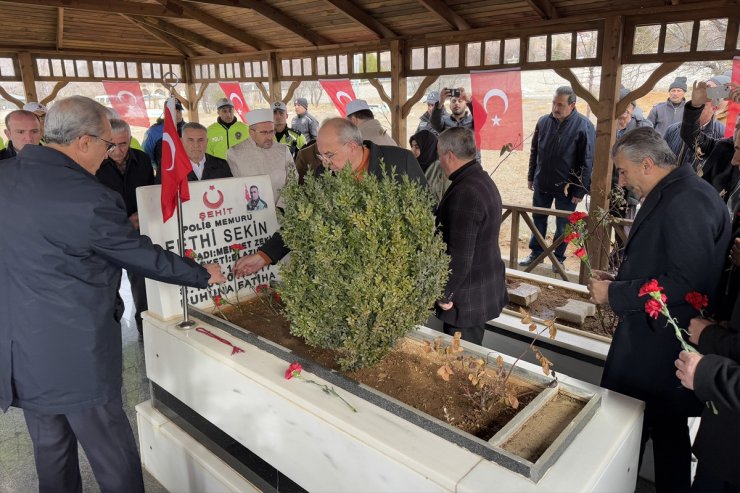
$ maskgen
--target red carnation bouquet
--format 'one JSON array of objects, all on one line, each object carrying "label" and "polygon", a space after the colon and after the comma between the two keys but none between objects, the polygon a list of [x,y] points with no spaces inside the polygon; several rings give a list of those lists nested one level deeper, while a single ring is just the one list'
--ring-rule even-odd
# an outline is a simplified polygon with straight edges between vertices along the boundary
[{"label": "red carnation bouquet", "polygon": [[586,243],[588,235],[586,219],[589,215],[585,212],[576,211],[569,215],[568,219],[569,223],[566,225],[564,242],[576,246],[575,254],[585,265],[589,273],[589,277],[593,277],[593,272],[591,266],[590,261],[586,247]]},{"label": "red carnation bouquet", "polygon": [[[676,337],[679,341],[683,350],[690,352],[698,352],[695,348],[687,343],[683,336],[684,333],[688,335],[687,331],[679,327],[676,319],[671,316],[666,304],[667,300],[667,296],[663,293],[663,288],[656,279],[651,279],[640,288],[639,296],[650,296],[645,305],[645,310],[647,314],[656,320],[660,314],[665,316],[668,324],[673,327]],[[685,297],[686,301],[703,314],[703,310],[708,304],[708,297],[697,292],[690,292]]]}]

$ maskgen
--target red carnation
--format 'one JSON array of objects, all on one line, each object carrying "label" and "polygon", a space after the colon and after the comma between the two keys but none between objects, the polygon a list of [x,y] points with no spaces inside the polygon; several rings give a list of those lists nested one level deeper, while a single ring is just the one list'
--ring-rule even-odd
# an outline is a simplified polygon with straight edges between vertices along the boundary
[{"label": "red carnation", "polygon": [[574,253],[578,258],[583,258],[585,255],[586,257],[587,252],[585,248],[581,247],[582,248],[578,248]]},{"label": "red carnation", "polygon": [[565,243],[569,243],[572,241],[581,237],[581,234],[577,232],[572,232],[565,237],[564,240]]},{"label": "red carnation", "polygon": [[285,380],[289,380],[295,376],[297,376],[301,373],[302,369],[302,368],[301,364],[297,362],[292,362],[288,368],[285,372]]},{"label": "red carnation", "polygon": [[184,256],[187,258],[194,259],[196,259],[197,255],[193,249],[186,249],[184,252]]},{"label": "red carnation", "polygon": [[644,296],[654,292],[662,292],[664,288],[657,283],[659,282],[655,279],[651,279],[640,288],[638,295],[640,296]]},{"label": "red carnation", "polygon": [[645,303],[645,310],[652,318],[657,319],[660,314],[661,314],[662,310],[662,303],[655,299],[651,298]]},{"label": "red carnation", "polygon": [[226,302],[221,295],[216,295],[213,299],[214,303],[216,306],[220,306],[226,304]]},{"label": "red carnation", "polygon": [[281,300],[281,295],[276,290],[273,294],[273,300],[277,303],[281,303],[282,299]]},{"label": "red carnation", "polygon": [[569,215],[568,219],[571,224],[575,224],[584,219],[589,215],[585,212],[576,211],[578,212],[574,212],[570,215]]},{"label": "red carnation", "polygon": [[245,250],[245,247],[241,244],[231,244],[229,248],[234,252]]},{"label": "red carnation", "polygon": [[696,291],[693,291],[686,294],[685,301],[689,303],[692,307],[698,311],[701,311],[708,306],[708,296],[700,293]]},{"label": "red carnation", "polygon": [[269,289],[269,286],[266,284],[260,284],[255,287],[254,291],[258,294]]}]

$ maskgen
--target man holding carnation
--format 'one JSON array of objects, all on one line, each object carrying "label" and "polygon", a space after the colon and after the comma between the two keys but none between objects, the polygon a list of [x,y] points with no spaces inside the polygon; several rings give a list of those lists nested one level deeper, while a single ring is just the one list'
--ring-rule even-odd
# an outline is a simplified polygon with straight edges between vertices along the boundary
[{"label": "man holding carnation", "polygon": [[660,313],[648,313],[641,288],[654,278],[666,297],[668,309],[680,327],[687,327],[689,320],[698,313],[684,298],[692,291],[708,294],[710,300],[714,300],[730,235],[730,223],[726,208],[714,189],[689,167],[676,167],[676,158],[658,132],[647,127],[636,129],[620,138],[612,152],[620,185],[635,193],[642,201],[625,247],[623,261],[616,277],[596,270],[589,286],[592,299],[598,303],[608,303],[620,319],[606,362],[601,383],[603,387],[643,400],[646,404],[642,439],[643,447],[648,438],[653,438],[656,491],[689,491],[691,447],[687,423],[688,416],[698,416],[704,404],[680,384],[675,374],[674,361],[682,349],[673,329],[667,326],[667,319]]}]

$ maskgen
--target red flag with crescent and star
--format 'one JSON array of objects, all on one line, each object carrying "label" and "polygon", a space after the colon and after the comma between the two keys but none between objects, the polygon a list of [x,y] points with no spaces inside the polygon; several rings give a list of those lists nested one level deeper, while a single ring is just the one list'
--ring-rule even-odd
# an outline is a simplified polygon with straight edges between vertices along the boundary
[{"label": "red flag with crescent and star", "polygon": [[342,118],[346,117],[346,106],[348,102],[357,99],[349,79],[336,79],[334,80],[321,80],[319,81],[322,87],[332,101],[339,112]]},{"label": "red flag with crescent and star", "polygon": [[[726,123],[725,133],[724,137],[732,137],[734,134],[736,120],[740,112],[740,103],[734,103],[733,101],[729,101],[728,103]],[[731,82],[737,85],[740,85],[740,57],[734,57],[731,75]]]},{"label": "red flag with crescent and star", "polygon": [[174,96],[170,96],[166,102],[164,114],[164,124],[162,140],[161,172],[161,204],[164,223],[173,215],[177,207],[178,191],[180,200],[184,202],[190,199],[187,177],[192,170],[192,166],[178,134],[175,122],[175,104],[176,100]]},{"label": "red flag with crescent and star", "polygon": [[475,127],[476,143],[479,149],[494,150],[500,150],[505,146],[510,144],[512,150],[522,150],[523,137],[521,74],[519,70],[472,72],[471,77],[473,112]]},{"label": "red flag with crescent and star", "polygon": [[122,120],[126,121],[129,125],[148,128],[150,126],[150,122],[139,82],[127,81],[102,81],[103,87],[109,99],[112,106]]},{"label": "red flag with crescent and star", "polygon": [[237,82],[220,82],[219,85],[228,99],[230,100],[234,106],[235,113],[238,115],[242,122],[246,122],[246,115],[250,110],[247,104],[239,83]]}]

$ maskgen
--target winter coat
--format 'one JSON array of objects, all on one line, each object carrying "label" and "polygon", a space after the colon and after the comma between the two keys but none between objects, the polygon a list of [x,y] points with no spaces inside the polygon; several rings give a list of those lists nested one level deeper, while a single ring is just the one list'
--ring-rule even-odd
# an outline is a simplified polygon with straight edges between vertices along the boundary
[{"label": "winter coat", "polygon": [[307,112],[302,115],[297,115],[292,119],[290,127],[294,130],[304,135],[306,139],[307,145],[315,141],[318,135],[319,121],[313,116]]},{"label": "winter coat", "polygon": [[359,122],[358,128],[364,141],[370,141],[378,145],[391,146],[398,146],[395,141],[382,126],[378,120],[373,118]]},{"label": "winter coat", "polygon": [[208,140],[207,153],[221,159],[225,159],[228,149],[245,140],[249,137],[249,127],[235,118],[231,124],[226,124],[219,118],[207,128],[207,136]]},{"label": "winter coat", "polygon": [[[690,166],[702,176],[704,172],[704,167],[706,162],[705,158],[700,160],[696,154],[696,140],[687,142],[683,140],[682,136],[683,132],[683,122],[677,122],[668,127],[665,133],[664,138],[676,156],[680,165]],[[700,132],[707,138],[718,140],[723,137],[725,130],[725,126],[713,117],[707,124],[700,128]],[[684,108],[684,116],[687,112]],[[699,124],[697,119],[696,125]],[[694,133],[692,128],[692,134]]]},{"label": "winter coat", "polygon": [[117,164],[112,159],[108,158],[102,163],[95,176],[103,184],[109,188],[119,193],[123,199],[127,215],[129,216],[138,211],[136,199],[136,189],[141,186],[151,185],[155,183],[153,170],[149,157],[142,151],[133,149],[129,149],[126,168],[123,174],[119,171]]},{"label": "winter coat", "polygon": [[657,184],[645,198],[632,226],[624,251],[624,257],[615,280],[609,285],[608,300],[612,309],[620,318],[605,364],[601,386],[645,401],[648,408],[655,412],[683,416],[699,415],[702,404],[692,392],[682,387],[675,374],[674,362],[681,349],[672,329],[667,326],[665,317],[651,318],[645,311],[646,297],[637,295],[640,289],[649,279],[656,279],[664,289],[670,314],[677,319],[680,327],[686,328],[690,319],[699,314],[683,299],[688,292],[697,291],[707,294],[712,302],[717,299],[717,291],[730,234],[730,221],[724,204],[712,187],[686,167],[677,167]]},{"label": "winter coat", "polygon": [[686,100],[684,99],[678,104],[673,104],[669,99],[665,101],[657,104],[649,111],[648,118],[652,123],[654,128],[662,135],[664,135],[669,126],[682,120],[683,113]]},{"label": "winter coat", "polygon": [[456,327],[468,327],[481,324],[499,316],[508,299],[505,283],[505,267],[499,247],[499,233],[501,224],[502,202],[497,186],[476,160],[466,164],[450,175],[451,184],[445,193],[437,209],[436,218],[450,257],[450,276],[445,289],[445,297],[453,301],[453,308],[445,311],[437,307],[436,314],[440,320]]},{"label": "winter coat", "polygon": [[0,249],[3,253],[0,267],[0,410],[12,405],[45,414],[64,414],[101,405],[121,396],[122,376],[122,352],[120,322],[124,307],[117,298],[122,269],[151,279],[201,288],[206,287],[209,276],[205,268],[164,250],[133,229],[121,196],[100,183],[95,177],[67,156],[52,148],[30,146],[17,157],[0,167]]},{"label": "winter coat", "polygon": [[533,182],[535,191],[558,195],[582,198],[590,189],[595,140],[595,128],[589,120],[574,109],[570,115],[560,122],[550,114],[542,116],[537,122],[532,140],[529,165],[528,181]]}]

